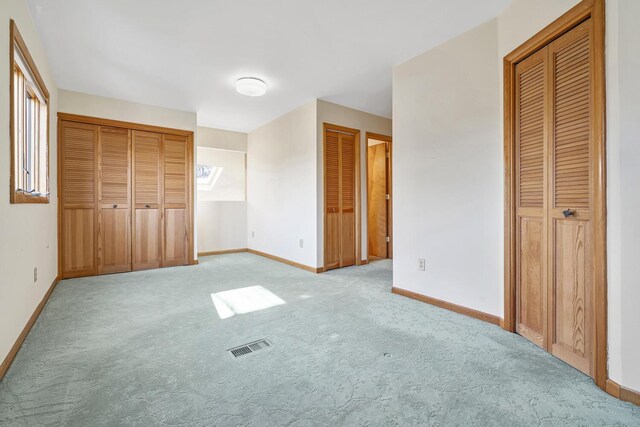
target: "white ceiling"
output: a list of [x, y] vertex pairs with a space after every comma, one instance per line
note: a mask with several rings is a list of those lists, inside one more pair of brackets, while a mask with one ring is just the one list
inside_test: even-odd
[[[313, 99], [318, 98], [391, 118], [391, 80], [393, 67], [497, 15], [510, 0], [29, 0], [32, 13], [45, 46], [57, 85], [61, 88], [165, 107], [198, 112], [198, 125], [248, 132]], [[235, 92], [235, 80], [243, 76], [254, 76], [264, 79], [269, 85], [267, 96], [259, 98], [244, 97]]]

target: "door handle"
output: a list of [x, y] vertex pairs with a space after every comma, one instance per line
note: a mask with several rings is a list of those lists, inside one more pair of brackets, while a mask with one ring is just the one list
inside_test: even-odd
[[570, 209], [565, 209], [567, 210], [562, 211], [562, 215], [563, 214], [565, 218], [567, 218], [571, 216], [573, 216], [574, 212]]
[[146, 203], [145, 208], [149, 208], [152, 206], [148, 204], [147, 205]]
[[115, 203], [113, 206], [114, 209], [118, 207], [117, 203], [116, 205]]

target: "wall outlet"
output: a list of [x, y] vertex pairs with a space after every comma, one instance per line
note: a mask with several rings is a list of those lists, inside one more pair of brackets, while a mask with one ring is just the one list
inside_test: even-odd
[[419, 258], [418, 261], [418, 269], [421, 271], [425, 271], [426, 269], [426, 260], [422, 258]]
[[299, 242], [299, 246], [300, 248], [304, 248], [304, 239], [300, 239]]
[[255, 231], [253, 231], [252, 230], [251, 235], [252, 238], [255, 237]]
[[37, 273], [38, 275], [37, 267], [35, 267], [34, 270], [34, 283], [37, 282]]

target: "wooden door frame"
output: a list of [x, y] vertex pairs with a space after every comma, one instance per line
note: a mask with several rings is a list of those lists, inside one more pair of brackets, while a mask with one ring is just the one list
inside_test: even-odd
[[591, 162], [592, 175], [593, 214], [594, 266], [594, 321], [595, 325], [594, 380], [599, 387], [606, 391], [607, 373], [607, 285], [606, 242], [606, 130], [605, 52], [605, 0], [583, 0], [559, 18], [505, 57], [503, 62], [504, 78], [504, 118], [505, 204], [504, 221], [505, 241], [504, 318], [501, 325], [506, 331], [516, 332], [516, 228], [515, 143], [516, 139], [515, 130], [515, 70], [516, 64], [569, 31], [587, 19], [592, 18], [593, 30], [594, 71], [591, 78], [594, 90], [593, 135], [595, 148]]
[[[81, 115], [58, 112], [57, 129], [58, 142], [57, 147], [57, 182], [58, 216], [57, 232], [58, 236], [58, 277], [62, 278], [62, 197], [63, 193], [61, 175], [61, 146], [60, 142], [62, 138], [61, 127], [61, 121], [82, 123], [103, 126], [114, 127], [187, 137], [188, 150], [187, 167], [188, 178], [189, 229], [188, 263], [193, 266], [199, 262], [195, 259], [194, 240], [194, 226], [195, 222], [194, 213], [195, 188], [194, 135], [193, 131], [163, 127]], [[133, 207], [130, 214], [133, 222]], [[132, 186], [131, 191], [133, 191], [133, 180], [130, 176]], [[133, 171], [133, 158], [130, 170]], [[97, 253], [96, 255], [96, 272], [97, 270]], [[97, 181], [96, 184], [96, 197], [97, 201]], [[131, 256], [133, 264], [133, 250]]]
[[361, 258], [361, 169], [360, 149], [361, 145], [361, 131], [358, 129], [350, 128], [325, 122], [323, 125], [323, 161], [322, 165], [323, 187], [323, 201], [322, 205], [323, 213], [323, 252], [324, 256], [323, 265], [323, 269], [327, 271], [327, 244], [326, 240], [327, 224], [326, 202], [327, 196], [326, 179], [325, 175], [326, 155], [326, 137], [327, 131], [333, 131], [345, 134], [353, 135], [354, 139], [355, 157], [355, 230], [356, 266], [364, 264]]
[[[389, 238], [389, 242], [387, 250], [387, 259], [393, 259], [393, 228], [392, 215], [393, 211], [392, 182], [392, 137], [386, 135], [369, 132], [365, 132], [365, 146], [367, 150], [367, 154], [365, 156], [365, 176], [367, 177], [365, 180], [365, 193], [368, 197], [369, 182], [368, 181], [369, 172], [368, 151], [368, 140], [371, 139], [385, 141], [388, 145], [388, 151], [389, 155], [388, 159], [387, 180], [387, 190], [390, 197], [387, 206], [387, 231]], [[370, 261], [370, 255], [367, 247], [367, 260]], [[368, 217], [369, 206], [367, 202], [367, 219]], [[368, 227], [369, 225], [367, 221], [367, 237], [369, 232]]]

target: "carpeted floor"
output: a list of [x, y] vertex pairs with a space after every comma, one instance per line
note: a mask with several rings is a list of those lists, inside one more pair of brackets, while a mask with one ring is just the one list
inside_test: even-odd
[[[597, 388], [590, 379], [519, 337], [494, 326], [390, 293], [391, 265], [388, 261], [316, 275], [246, 253], [202, 258], [201, 265], [64, 281], [59, 284], [4, 380], [0, 381], [0, 425], [70, 425], [75, 426], [114, 425], [293, 426], [322, 425], [547, 426], [640, 426], [640, 408], [614, 399]], [[209, 294], [259, 284], [287, 302], [276, 307], [220, 319]], [[263, 337], [271, 341], [274, 347], [235, 359], [225, 350]]]

